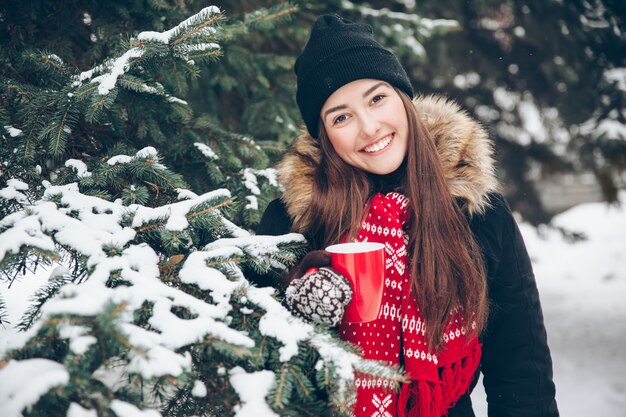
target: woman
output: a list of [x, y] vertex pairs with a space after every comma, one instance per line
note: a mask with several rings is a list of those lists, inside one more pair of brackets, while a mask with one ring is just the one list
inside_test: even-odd
[[[474, 416], [469, 395], [482, 369], [490, 416], [558, 416], [550, 357], [535, 281], [522, 238], [504, 198], [497, 193], [490, 144], [483, 129], [453, 104], [439, 97], [414, 98], [409, 79], [396, 57], [373, 39], [371, 27], [346, 20], [337, 15], [322, 15], [315, 23], [308, 43], [296, 61], [297, 101], [308, 132], [298, 137], [279, 166], [279, 178], [285, 188], [284, 197], [269, 204], [256, 234], [304, 233], [314, 248], [281, 286], [286, 292], [286, 301], [295, 314], [339, 326], [339, 337], [360, 347], [364, 357], [403, 367], [412, 382], [397, 387], [387, 381], [356, 375], [357, 399], [353, 412], [358, 416]], [[330, 267], [330, 256], [323, 248], [339, 241], [384, 242], [386, 254], [385, 288], [378, 319], [367, 323], [342, 322], [343, 309], [351, 299], [350, 282]]]

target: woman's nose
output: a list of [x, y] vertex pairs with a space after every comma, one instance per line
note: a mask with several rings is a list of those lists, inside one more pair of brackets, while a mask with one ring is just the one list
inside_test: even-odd
[[380, 128], [380, 124], [376, 118], [366, 116], [361, 118], [361, 134], [367, 138], [373, 137], [377, 133]]

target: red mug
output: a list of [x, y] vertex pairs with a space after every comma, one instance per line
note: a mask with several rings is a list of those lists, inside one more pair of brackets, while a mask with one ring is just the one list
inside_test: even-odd
[[343, 243], [329, 246], [325, 250], [331, 253], [331, 264], [333, 268], [348, 278], [352, 285], [353, 293], [351, 301], [345, 309], [343, 322], [368, 322], [376, 319], [380, 308], [383, 292], [385, 268], [384, 263], [384, 247], [383, 243], [365, 242], [354, 242], [352, 243]]

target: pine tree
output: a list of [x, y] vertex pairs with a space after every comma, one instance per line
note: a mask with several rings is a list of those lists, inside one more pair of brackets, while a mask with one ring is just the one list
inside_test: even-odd
[[[270, 166], [297, 132], [299, 116], [294, 99], [293, 61], [307, 39], [312, 21], [321, 13], [338, 12], [352, 20], [370, 22], [380, 40], [399, 55], [419, 92], [449, 93], [492, 130], [510, 202], [534, 223], [546, 222], [528, 173], [591, 168], [601, 179], [610, 200], [624, 168], [624, 56], [620, 48], [624, 39], [623, 4], [615, 1], [533, 2], [489, 0], [476, 2], [346, 1], [279, 3], [270, 0], [226, 1], [228, 20], [199, 0], [17, 1], [0, 2], [0, 280], [10, 283], [41, 267], [51, 269], [49, 281], [36, 293], [36, 300], [17, 326], [23, 330], [0, 355], [0, 388], [0, 405], [15, 415], [28, 404], [27, 415], [90, 415], [87, 410], [98, 410], [98, 415], [129, 415], [134, 407], [174, 415], [243, 415], [253, 401], [236, 381], [247, 380], [267, 388], [266, 404], [279, 415], [326, 414], [345, 411], [353, 366], [381, 373], [391, 372], [361, 361], [326, 331], [291, 318], [268, 291], [247, 285], [251, 274], [278, 274], [305, 252], [307, 243], [295, 234], [269, 240], [250, 235], [266, 205], [279, 192]], [[543, 142], [529, 133], [522, 116], [527, 109], [538, 112], [548, 140]], [[5, 302], [11, 291], [0, 294], [0, 325], [6, 325]], [[194, 340], [169, 336], [203, 334]]]
[[[42, 114], [21, 115], [29, 121], [35, 132], [25, 131], [24, 151], [32, 168], [39, 166], [44, 177], [55, 170], [62, 157], [43, 161], [40, 146], [54, 146], [68, 158], [84, 159], [84, 155], [114, 154], [118, 152], [134, 153], [149, 144], [158, 148], [168, 166], [184, 177], [191, 190], [200, 193], [210, 187], [243, 187], [249, 198], [236, 201], [236, 220], [245, 228], [253, 228], [267, 203], [277, 196], [273, 174], [265, 169], [284, 149], [288, 139], [294, 136], [297, 114], [290, 77], [293, 55], [276, 52], [264, 52], [263, 42], [290, 20], [296, 8], [291, 3], [283, 3], [236, 14], [234, 18], [222, 22], [222, 30], [214, 34], [210, 41], [220, 43], [220, 50], [195, 51], [187, 61], [166, 54], [160, 57], [171, 60], [166, 72], [159, 67], [145, 65], [146, 57], [131, 60], [134, 66], [120, 78], [120, 87], [101, 97], [89, 115], [73, 128], [71, 147], [61, 146], [68, 135], [62, 128], [56, 145], [42, 144], [43, 136], [34, 118], [39, 117], [41, 121], [66, 116], [67, 129], [73, 124], [77, 105], [91, 98], [91, 91], [74, 96], [67, 115], [62, 104], [68, 97], [58, 93], [38, 97], [46, 111]], [[27, 3], [7, 2], [0, 5], [3, 23], [0, 27], [0, 79], [11, 83], [0, 82], [0, 94], [5, 98], [50, 92], [50, 86], [67, 85], [68, 77], [86, 77], [111, 55], [120, 56], [129, 49], [130, 36], [137, 36], [137, 28], [148, 27], [163, 30], [166, 23], [173, 26], [192, 11], [198, 11], [204, 2], [193, 0], [185, 1], [139, 2], [115, 1], [107, 3], [75, 0], [63, 5], [47, 0]], [[0, 102], [0, 122], [10, 131], [3, 131], [3, 136], [17, 135], [7, 117], [17, 112], [9, 100]], [[118, 93], [127, 106], [111, 110], [107, 107]], [[152, 100], [167, 100], [170, 106], [154, 108]], [[142, 76], [139, 72], [149, 77], [144, 85], [132, 77]], [[213, 163], [213, 157], [221, 157], [221, 166]], [[153, 45], [148, 53], [160, 53]], [[71, 69], [80, 69], [80, 73], [70, 73]], [[244, 175], [252, 181], [243, 181]]]
[[398, 55], [408, 72], [416, 91], [421, 94], [444, 94], [456, 100], [488, 129], [494, 141], [503, 190], [513, 208], [532, 224], [548, 223], [553, 213], [544, 211], [536, 185], [538, 181], [563, 173], [592, 172], [596, 176], [607, 202], [616, 202], [618, 189], [625, 186], [626, 156], [626, 114], [623, 110], [626, 97], [626, 56], [623, 51], [626, 40], [626, 3], [612, 0], [537, 1], [531, 0], [482, 0], [461, 2], [454, 0], [426, 0], [418, 2], [409, 0], [344, 0], [306, 9], [314, 11], [337, 12], [355, 21], [365, 21], [372, 25], [377, 37]]
[[[277, 237], [253, 236], [246, 228], [255, 222], [249, 213], [258, 209], [258, 198], [269, 198], [274, 182], [267, 153], [250, 135], [230, 132], [216, 120], [196, 118], [184, 95], [189, 89], [189, 80], [226, 57], [220, 43], [252, 28], [275, 23], [293, 6], [284, 5], [248, 14], [248, 20], [229, 25], [216, 7], [206, 7], [169, 29], [137, 33], [106, 49], [111, 53], [93, 52], [103, 60], [81, 70], [50, 50], [3, 48], [4, 71], [0, 83], [0, 115], [4, 128], [0, 153], [4, 183], [0, 188], [0, 268], [2, 280], [12, 280], [37, 267], [53, 268], [48, 281], [36, 294], [36, 300], [17, 326], [24, 331], [7, 341], [0, 353], [0, 415], [61, 416], [193, 415], [222, 416], [264, 412], [268, 415], [347, 415], [354, 392], [351, 382], [354, 370], [401, 380], [399, 372], [365, 360], [322, 327], [308, 324], [290, 315], [271, 289], [250, 286], [245, 273], [280, 274], [306, 251], [306, 241], [296, 233]], [[206, 192], [196, 192], [188, 187], [189, 168], [202, 164]], [[185, 165], [178, 160], [192, 156], [194, 160]], [[166, 2], [153, 4], [165, 10]], [[180, 174], [173, 168], [186, 167]]]
[[[610, 202], [616, 202], [618, 188], [623, 188], [626, 168], [626, 114], [623, 110], [626, 102], [626, 55], [623, 48], [626, 43], [626, 3], [612, 0], [535, 1], [531, 0], [423, 1], [419, 2], [399, 0], [392, 2], [373, 0], [368, 3], [371, 9], [378, 11], [375, 25], [385, 24], [380, 16], [417, 14], [456, 23], [456, 28], [442, 37], [432, 36], [423, 38], [425, 53], [423, 62], [411, 61], [412, 51], [398, 48], [417, 90], [426, 93], [444, 93], [456, 99], [488, 128], [494, 140], [504, 190], [511, 205], [533, 224], [549, 222], [551, 214], [544, 211], [535, 185], [537, 181], [557, 174], [589, 171], [594, 173], [603, 190], [605, 199]], [[366, 11], [363, 16], [373, 15]]]

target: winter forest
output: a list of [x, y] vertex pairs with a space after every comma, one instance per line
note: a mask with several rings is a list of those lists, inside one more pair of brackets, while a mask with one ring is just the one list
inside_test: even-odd
[[[308, 251], [307, 241], [299, 234], [270, 237], [253, 233], [268, 203], [282, 194], [273, 167], [302, 126], [295, 98], [294, 60], [303, 47], [316, 16], [330, 12], [371, 24], [379, 40], [400, 58], [419, 94], [446, 94], [486, 127], [494, 143], [499, 182], [519, 221], [534, 265], [555, 365], [557, 400], [563, 416], [626, 416], [626, 361], [622, 350], [626, 340], [626, 210], [626, 2], [619, 0], [477, 0], [268, 1], [126, 0], [94, 1], [2, 0], [0, 12], [0, 416], [134, 417], [179, 416], [350, 416], [354, 370], [403, 381], [402, 371], [362, 359], [355, 348], [339, 340], [332, 329], [291, 316], [274, 289], [251, 284], [250, 276], [282, 274]], [[485, 400], [477, 392], [475, 411], [486, 416]], [[598, 400], [587, 398], [595, 389]]]

